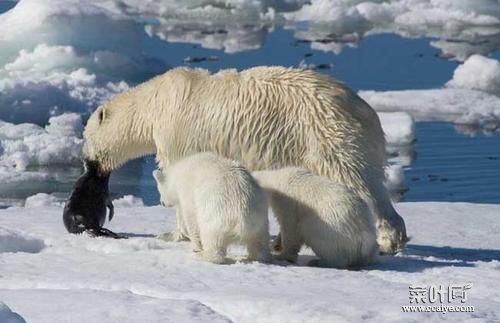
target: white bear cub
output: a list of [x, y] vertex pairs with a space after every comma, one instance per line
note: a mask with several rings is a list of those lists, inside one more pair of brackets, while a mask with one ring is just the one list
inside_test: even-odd
[[356, 194], [348, 188], [329, 179], [315, 175], [306, 170], [299, 168], [285, 168], [277, 170], [259, 171], [251, 173], [268, 194], [270, 204], [280, 226], [282, 249], [279, 259], [295, 262], [303, 244], [309, 246], [320, 259], [309, 263], [316, 266], [340, 268], [357, 267], [373, 262], [378, 252], [378, 246], [376, 240], [376, 229], [369, 209], [365, 202]]
[[237, 162], [219, 156], [213, 153], [199, 153], [188, 157], [177, 162], [162, 171], [157, 170], [152, 173], [156, 179], [162, 202], [166, 206], [175, 206], [177, 214], [177, 231], [172, 234], [163, 234], [163, 239], [170, 240], [181, 240], [185, 238], [190, 239], [194, 252], [199, 252], [198, 256], [203, 260], [215, 263], [225, 263], [228, 244], [239, 242], [247, 246], [248, 260], [267, 262], [271, 260], [269, 245], [268, 205], [265, 193], [247, 170]]

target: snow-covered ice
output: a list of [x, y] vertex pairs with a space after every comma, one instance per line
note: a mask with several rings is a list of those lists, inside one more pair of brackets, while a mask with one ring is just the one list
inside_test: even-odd
[[[0, 121], [0, 168], [11, 168], [13, 172], [17, 171], [21, 172], [26, 170], [30, 166], [55, 165], [65, 165], [78, 163], [80, 158], [82, 145], [83, 145], [82, 132], [83, 127], [81, 116], [77, 114], [64, 114], [50, 118], [48, 124], [45, 128], [32, 124], [16, 124]], [[1, 178], [5, 183], [5, 177]]]
[[[383, 322], [419, 321], [440, 322], [444, 320], [490, 322], [500, 320], [500, 291], [492, 284], [500, 279], [500, 224], [498, 220], [500, 206], [462, 203], [430, 203], [402, 203], [395, 205], [406, 221], [411, 240], [405, 252], [394, 257], [382, 257], [380, 263], [358, 271], [305, 267], [305, 263], [313, 257], [309, 250], [302, 251], [298, 265], [244, 263], [239, 261], [231, 265], [215, 265], [194, 260], [188, 243], [167, 243], [154, 238], [158, 233], [175, 228], [175, 219], [173, 210], [160, 207], [116, 207], [116, 217], [106, 227], [129, 236], [126, 240], [97, 239], [84, 235], [69, 235], [62, 224], [60, 207], [26, 208], [12, 208], [0, 211], [0, 236], [11, 248], [0, 252], [0, 301], [29, 322], [69, 321], [74, 322], [102, 321], [111, 322], [274, 322]], [[433, 285], [472, 284], [466, 304], [475, 306], [475, 313], [403, 313], [401, 306], [409, 305], [409, 288], [411, 284]], [[245, 253], [241, 247], [230, 249], [230, 256], [238, 260]], [[272, 221], [271, 232], [277, 233], [276, 223]]]
[[479, 55], [473, 55], [455, 69], [452, 79], [446, 83], [446, 87], [457, 88], [461, 88], [484, 91], [500, 96], [500, 62], [495, 59], [489, 58]]
[[420, 90], [384, 91], [360, 91], [358, 94], [370, 104], [376, 111], [389, 112], [403, 111], [408, 113], [417, 121], [439, 121], [450, 122], [460, 124], [466, 124], [477, 125], [495, 129], [500, 122], [500, 97], [480, 91], [474, 90], [450, 88], [442, 89]]
[[[361, 90], [358, 94], [372, 106], [377, 112], [393, 112], [402, 111], [408, 113], [417, 121], [441, 121], [481, 127], [490, 130], [496, 130], [500, 124], [500, 64], [497, 60], [478, 55], [474, 55], [456, 68], [452, 79], [446, 83], [444, 88], [424, 90], [413, 90], [383, 91]], [[391, 127], [390, 123], [386, 123], [385, 128]], [[384, 121], [382, 116], [380, 121]], [[396, 125], [401, 122], [391, 124]]]

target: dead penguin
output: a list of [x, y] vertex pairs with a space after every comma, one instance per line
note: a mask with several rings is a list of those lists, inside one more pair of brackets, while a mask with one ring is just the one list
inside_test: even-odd
[[75, 184], [74, 188], [65, 206], [63, 214], [63, 221], [66, 228], [70, 233], [78, 234], [85, 231], [92, 236], [105, 236], [115, 238], [122, 238], [121, 236], [109, 230], [102, 227], [105, 223], [107, 212], [107, 208], [109, 208], [109, 222], [113, 218], [114, 212], [114, 208], [110, 199], [108, 186], [110, 173], [102, 174], [99, 170], [98, 163], [93, 161], [84, 160], [85, 172], [79, 178]]

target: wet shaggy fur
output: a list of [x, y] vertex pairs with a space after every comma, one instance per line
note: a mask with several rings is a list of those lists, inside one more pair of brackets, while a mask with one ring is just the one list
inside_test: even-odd
[[163, 205], [176, 207], [177, 225], [176, 233], [161, 235], [166, 240], [180, 241], [186, 238], [191, 241], [193, 250], [198, 253], [201, 259], [215, 263], [224, 263], [226, 259], [226, 253], [229, 243], [242, 242], [247, 248], [249, 260], [269, 262], [271, 256], [269, 246], [268, 206], [265, 194], [247, 170], [235, 161], [220, 157], [212, 153], [201, 153], [190, 156], [175, 163], [162, 171], [157, 170], [154, 172]]
[[298, 168], [285, 168], [278, 170], [253, 172], [252, 174], [268, 194], [270, 204], [280, 226], [282, 246], [282, 250], [279, 259], [295, 262], [298, 254], [303, 244], [309, 246], [320, 259], [314, 263], [319, 266], [341, 268], [358, 267], [372, 263], [376, 258], [378, 251], [374, 222], [369, 209], [365, 202], [354, 192], [346, 187], [326, 178], [315, 175], [306, 170]]
[[147, 154], [156, 154], [160, 167], [166, 167], [173, 162], [196, 152], [211, 151], [226, 157], [240, 161], [248, 170], [270, 169], [292, 166], [305, 168], [319, 175], [327, 177], [345, 185], [361, 195], [372, 211], [377, 223], [378, 239], [382, 251], [392, 253], [402, 248], [407, 240], [404, 222], [394, 209], [384, 184], [384, 168], [386, 161], [384, 135], [377, 115], [370, 106], [345, 86], [328, 77], [309, 70], [278, 67], [256, 67], [240, 72], [233, 70], [224, 70], [212, 75], [207, 70], [180, 68], [171, 70], [115, 97], [95, 111], [89, 120], [84, 133], [84, 154], [87, 158], [99, 161], [104, 171], [110, 171], [130, 159]]

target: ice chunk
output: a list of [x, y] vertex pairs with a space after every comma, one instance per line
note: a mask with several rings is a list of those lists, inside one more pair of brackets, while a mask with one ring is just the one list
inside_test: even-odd
[[492, 59], [479, 55], [473, 55], [467, 59], [464, 63], [456, 68], [454, 72], [453, 79], [446, 84], [447, 87], [456, 88], [461, 88], [485, 91], [500, 96], [500, 63], [497, 59]]
[[34, 125], [15, 125], [4, 122], [0, 124], [0, 145], [2, 148], [2, 155], [0, 155], [0, 166], [9, 167], [14, 167], [19, 170], [25, 170], [29, 165], [35, 165], [74, 164], [79, 161], [83, 141], [81, 134], [83, 127], [81, 117], [76, 114], [64, 114], [64, 115], [53, 117], [49, 120], [49, 124], [45, 129]]
[[409, 145], [413, 143], [415, 139], [415, 133], [414, 122], [412, 118], [408, 113], [404, 112], [395, 112], [389, 113], [383, 112], [379, 112], [378, 115], [380, 119], [382, 127], [384, 131], [386, 138], [387, 144], [391, 146], [402, 146]]
[[360, 91], [358, 94], [372, 106], [376, 111], [388, 112], [403, 111], [408, 113], [417, 121], [442, 121], [463, 124], [475, 125], [491, 129], [496, 129], [500, 123], [500, 97], [476, 90], [460, 89], [446, 88], [448, 89], [418, 90], [386, 91], [379, 92], [377, 91]]
[[62, 199], [50, 194], [42, 193], [37, 193], [37, 194], [30, 196], [26, 199], [24, 207], [29, 208], [38, 208], [52, 206], [60, 207], [64, 205], [64, 203]]
[[[5, 196], [8, 192], [11, 197], [17, 192], [36, 192], [58, 180], [57, 174], [50, 170], [55, 165], [69, 165], [76, 166], [80, 164], [80, 158], [83, 141], [81, 137], [83, 127], [80, 114], [64, 114], [49, 119], [49, 123], [45, 128], [32, 124], [22, 124], [16, 125], [0, 121], [0, 180], [2, 184], [0, 188], [0, 196]], [[63, 173], [68, 174], [73, 173], [66, 168]], [[40, 166], [51, 166], [46, 169], [41, 169]]]
[[403, 195], [408, 189], [408, 188], [405, 182], [405, 178], [404, 171], [402, 165], [393, 164], [395, 165], [390, 165], [385, 168], [385, 174], [386, 178], [385, 185], [392, 196], [394, 200], [400, 200]]
[[0, 45], [2, 49], [0, 56], [0, 118], [7, 121], [45, 123], [51, 115], [69, 111], [87, 114], [97, 106], [115, 94], [127, 89], [129, 84], [166, 70], [166, 66], [163, 61], [145, 53], [141, 47], [136, 44], [149, 37], [135, 20], [115, 10], [105, 9], [105, 3], [99, 1], [23, 0], [10, 10], [0, 16]]
[[61, 110], [88, 113], [96, 106], [107, 100], [113, 95], [127, 89], [128, 85], [122, 81], [112, 82], [109, 78], [89, 72], [91, 70], [100, 70], [102, 64], [97, 64], [96, 54], [90, 55], [78, 55], [72, 46], [49, 46], [45, 44], [39, 44], [31, 51], [22, 49], [17, 56], [0, 70], [0, 90], [2, 94], [0, 98], [0, 118], [7, 120], [14, 120], [18, 122], [45, 122], [52, 114], [57, 113]]
[[144, 206], [144, 204], [142, 198], [139, 198], [132, 195], [126, 195], [118, 199], [113, 200], [112, 204], [116, 207], [135, 207]]

